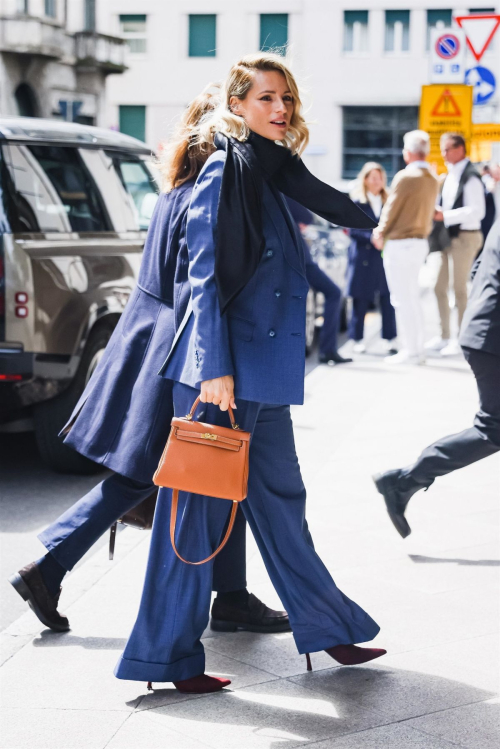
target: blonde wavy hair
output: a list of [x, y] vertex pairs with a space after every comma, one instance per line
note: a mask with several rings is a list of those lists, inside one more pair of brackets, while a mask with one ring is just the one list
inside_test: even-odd
[[351, 198], [354, 200], [358, 200], [364, 203], [368, 202], [366, 183], [366, 179], [373, 170], [378, 170], [381, 174], [384, 185], [380, 194], [382, 199], [382, 204], [384, 204], [388, 198], [387, 179], [387, 175], [383, 166], [376, 162], [366, 162], [363, 166], [356, 179], [355, 185], [351, 193]]
[[207, 159], [215, 149], [211, 144], [198, 142], [196, 129], [202, 118], [211, 114], [220, 102], [220, 84], [211, 83], [190, 104], [184, 112], [171, 138], [163, 145], [160, 156], [156, 165], [160, 173], [162, 191], [167, 193], [191, 179], [197, 177]]
[[309, 139], [309, 131], [301, 112], [302, 106], [298, 85], [292, 73], [281, 55], [271, 52], [259, 52], [242, 57], [232, 67], [221, 89], [221, 100], [219, 106], [208, 116], [203, 117], [197, 129], [197, 144], [213, 146], [215, 132], [221, 132], [240, 141], [245, 141], [251, 133], [243, 117], [233, 113], [230, 108], [230, 99], [234, 96], [241, 100], [245, 99], [254, 82], [255, 71], [261, 71], [265, 72], [274, 71], [281, 73], [285, 78], [293, 98], [294, 108], [289, 128], [283, 143], [294, 153], [300, 155], [306, 147]]

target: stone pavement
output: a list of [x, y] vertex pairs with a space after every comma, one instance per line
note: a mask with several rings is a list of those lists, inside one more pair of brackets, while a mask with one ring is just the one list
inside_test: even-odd
[[[358, 357], [351, 366], [317, 368], [306, 378], [306, 405], [293, 409], [298, 452], [308, 493], [308, 519], [317, 549], [341, 588], [368, 610], [383, 628], [374, 644], [387, 648], [389, 655], [365, 667], [340, 667], [324, 653], [312, 654], [314, 673], [306, 673], [305, 659], [296, 652], [291, 634], [268, 636], [245, 633], [223, 634], [206, 633], [207, 671], [232, 678], [232, 686], [222, 694], [188, 697], [177, 693], [170, 684], [157, 684], [150, 694], [143, 683], [117, 681], [111, 673], [136, 616], [150, 534], [129, 529], [118, 535], [116, 561], [109, 563], [103, 548], [66, 580], [61, 607], [69, 616], [73, 629], [64, 635], [41, 629], [29, 611], [3, 633], [1, 749], [277, 749], [302, 746], [341, 749], [496, 749], [498, 742], [498, 612], [500, 456], [495, 456], [440, 480], [413, 499], [408, 515], [414, 533], [403, 542], [394, 530], [370, 479], [373, 472], [410, 463], [425, 445], [439, 437], [470, 425], [477, 403], [474, 381], [462, 359], [429, 361], [426, 366], [393, 370], [383, 363], [374, 340], [372, 354]], [[250, 590], [274, 607], [280, 606], [255, 546], [249, 536], [248, 577]]]

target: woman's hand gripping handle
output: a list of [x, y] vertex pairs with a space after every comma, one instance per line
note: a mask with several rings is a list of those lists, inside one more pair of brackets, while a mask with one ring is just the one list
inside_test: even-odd
[[230, 405], [232, 409], [236, 409], [236, 404], [234, 398], [234, 379], [232, 375], [225, 376], [207, 380], [201, 383], [200, 401], [206, 403], [212, 403], [219, 406], [222, 411], [227, 411]]

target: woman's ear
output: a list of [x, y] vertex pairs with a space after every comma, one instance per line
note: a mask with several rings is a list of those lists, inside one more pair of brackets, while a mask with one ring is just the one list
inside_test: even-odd
[[241, 105], [240, 101], [237, 97], [233, 96], [232, 96], [229, 102], [229, 108], [232, 113], [241, 116]]

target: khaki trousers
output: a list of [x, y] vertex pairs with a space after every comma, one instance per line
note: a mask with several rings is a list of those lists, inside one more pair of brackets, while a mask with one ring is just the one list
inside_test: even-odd
[[451, 240], [451, 244], [441, 253], [441, 264], [434, 290], [436, 295], [440, 318], [442, 339], [450, 339], [450, 311], [448, 295], [449, 283], [449, 261], [450, 255], [453, 263], [453, 284], [455, 299], [455, 303], [458, 313], [458, 325], [460, 329], [464, 312], [467, 304], [467, 282], [473, 262], [483, 243], [483, 236], [481, 231], [460, 231], [459, 235]]

